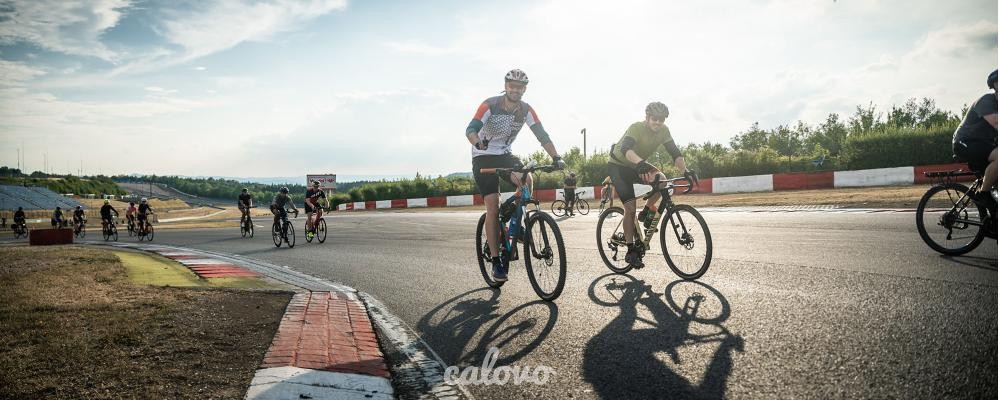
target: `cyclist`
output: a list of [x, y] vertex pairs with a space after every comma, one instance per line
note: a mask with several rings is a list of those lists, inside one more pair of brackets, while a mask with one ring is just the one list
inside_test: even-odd
[[518, 158], [511, 154], [511, 146], [524, 124], [528, 126], [558, 168], [564, 168], [565, 164], [562, 160], [532, 107], [521, 100], [529, 81], [525, 73], [519, 69], [513, 69], [505, 75], [505, 90], [502, 95], [483, 100], [464, 133], [471, 146], [473, 173], [478, 190], [483, 197], [487, 216], [485, 225], [493, 269], [492, 274], [496, 281], [507, 281], [507, 263], [500, 259], [498, 246], [499, 236], [499, 180], [503, 179], [516, 187], [532, 184], [530, 174], [526, 182], [521, 182], [518, 174], [512, 173], [506, 176], [495, 174], [480, 174], [480, 168], [516, 168], [522, 166]]
[[[652, 184], [653, 180], [666, 180], [665, 175], [653, 165], [646, 161], [662, 145], [674, 160], [674, 165], [681, 171], [687, 171], [685, 160], [672, 138], [669, 130], [664, 123], [669, 114], [667, 106], [660, 102], [653, 102], [648, 104], [645, 110], [645, 120], [634, 123], [628, 128], [622, 138], [611, 148], [608, 169], [612, 184], [623, 203], [624, 213], [623, 228], [628, 250], [625, 260], [634, 267], [642, 267], [641, 243], [636, 243], [634, 237], [636, 220], [634, 219], [636, 206], [633, 184], [638, 183]], [[638, 218], [647, 228], [655, 217], [655, 208], [660, 196], [658, 192], [649, 198]]]
[[575, 192], [577, 185], [577, 181], [575, 172], [571, 172], [564, 180], [564, 196], [567, 209], [569, 215], [573, 217], [574, 213]]
[[22, 207], [18, 207], [13, 216], [14, 224], [19, 228], [27, 225], [25, 223], [26, 219], [25, 214]]
[[74, 225], [74, 232], [79, 233], [81, 227], [85, 224], [86, 220], [85, 213], [81, 205], [77, 205], [73, 213], [72, 218]]
[[[270, 207], [271, 212], [274, 214], [274, 224], [278, 224], [281, 221], [287, 219], [287, 213], [285, 210], [285, 206], [291, 206], [291, 208], [297, 212], [297, 208], [295, 207], [294, 203], [289, 195], [289, 191], [287, 187], [281, 187], [278, 194], [274, 197]], [[283, 225], [280, 225], [284, 229]]]
[[53, 227], [63, 227], [64, 223], [64, 216], [61, 207], [57, 206], [54, 211], [53, 215], [51, 219], [51, 223]]
[[137, 209], [138, 224], [140, 232], [144, 232], [148, 231], [147, 227], [151, 225], [148, 220], [148, 215], [153, 213], [153, 209], [149, 206], [147, 198], [144, 197], [140, 199], [140, 203]]
[[987, 83], [992, 92], [984, 94], [971, 105], [965, 117], [959, 127], [955, 131], [953, 139], [953, 153], [957, 158], [968, 162], [970, 169], [984, 171], [983, 183], [974, 199], [979, 203], [987, 206], [991, 214], [990, 220], [992, 232], [996, 231], [996, 220], [997, 204], [990, 192], [997, 183], [997, 135], [998, 111], [997, 88], [997, 70], [993, 70], [987, 77]]
[[315, 221], [322, 217], [323, 206], [319, 205], [319, 201], [321, 198], [324, 202], [327, 202], [326, 195], [320, 188], [320, 181], [312, 181], [312, 187], [306, 190], [304, 205], [307, 214], [306, 229], [306, 235], [310, 238], [314, 237], [315, 235], [313, 214], [315, 214]]
[[250, 217], [250, 209], [253, 203], [252, 196], [249, 192], [248, 188], [243, 188], [240, 195], [238, 196], [238, 200], [237, 204], [239, 209], [241, 212], [241, 221], [244, 221]]
[[611, 176], [607, 176], [602, 183], [602, 191], [601, 189], [602, 196], [601, 205], [602, 207], [611, 200], [614, 195], [614, 191], [611, 180]]
[[137, 208], [134, 202], [130, 202], [126, 212], [126, 217], [130, 225], [134, 228], [135, 226], [135, 220], [137, 212]]
[[119, 217], [119, 212], [111, 205], [110, 200], [106, 199], [105, 198], [104, 203], [99, 212], [102, 220], [102, 232], [107, 231], [109, 226], [112, 222], [112, 212], [114, 213], [114, 217]]

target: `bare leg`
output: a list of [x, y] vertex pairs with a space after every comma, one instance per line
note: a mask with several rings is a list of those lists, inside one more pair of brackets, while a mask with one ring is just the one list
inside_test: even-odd
[[499, 234], [499, 223], [498, 219], [499, 209], [499, 194], [495, 193], [484, 196], [484, 205], [487, 213], [484, 229], [486, 229], [489, 248], [491, 257], [497, 257], [499, 254], [498, 248]]

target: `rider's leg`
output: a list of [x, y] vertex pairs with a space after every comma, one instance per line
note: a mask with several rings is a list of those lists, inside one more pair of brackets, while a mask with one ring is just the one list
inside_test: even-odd
[[491, 257], [497, 257], [499, 254], [499, 206], [499, 193], [492, 193], [483, 197], [485, 207], [487, 216], [484, 226], [486, 230], [488, 243]]
[[627, 201], [623, 201], [624, 214], [623, 223], [623, 232], [626, 243], [631, 245], [635, 240], [635, 227], [637, 222], [635, 218], [636, 214], [636, 203], [635, 198]]

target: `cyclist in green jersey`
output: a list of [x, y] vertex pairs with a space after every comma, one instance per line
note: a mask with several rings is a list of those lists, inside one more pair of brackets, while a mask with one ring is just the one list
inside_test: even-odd
[[[624, 206], [623, 231], [628, 248], [625, 261], [634, 266], [641, 266], [642, 262], [640, 252], [634, 238], [636, 220], [632, 217], [636, 215], [635, 193], [633, 185], [637, 183], [650, 184], [657, 178], [661, 181], [666, 180], [665, 176], [658, 168], [646, 161], [660, 146], [664, 147], [671, 156], [676, 167], [682, 171], [687, 171], [685, 160], [672, 138], [669, 130], [664, 123], [669, 114], [667, 106], [660, 102], [652, 102], [645, 108], [645, 120], [632, 124], [618, 142], [611, 147], [608, 173], [616, 191]], [[648, 199], [639, 217], [640, 221], [647, 225], [655, 218], [655, 208], [660, 196], [657, 192]]]

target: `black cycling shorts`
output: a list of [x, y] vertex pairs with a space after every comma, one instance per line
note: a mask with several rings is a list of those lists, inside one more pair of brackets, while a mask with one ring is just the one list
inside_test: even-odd
[[636, 197], [634, 191], [634, 184], [643, 183], [638, 171], [630, 167], [625, 166], [613, 163], [607, 163], [607, 171], [617, 192], [618, 197], [624, 202], [632, 200]]
[[499, 193], [499, 178], [514, 185], [510, 178], [510, 174], [480, 174], [479, 168], [515, 168], [523, 166], [519, 159], [511, 154], [506, 154], [502, 155], [482, 155], [473, 158], [473, 174], [478, 190], [482, 196]]
[[977, 171], [984, 171], [989, 164], [989, 156], [996, 146], [992, 141], [979, 139], [963, 139], [953, 143], [953, 150], [954, 154], [960, 161], [968, 163], [970, 169]]

